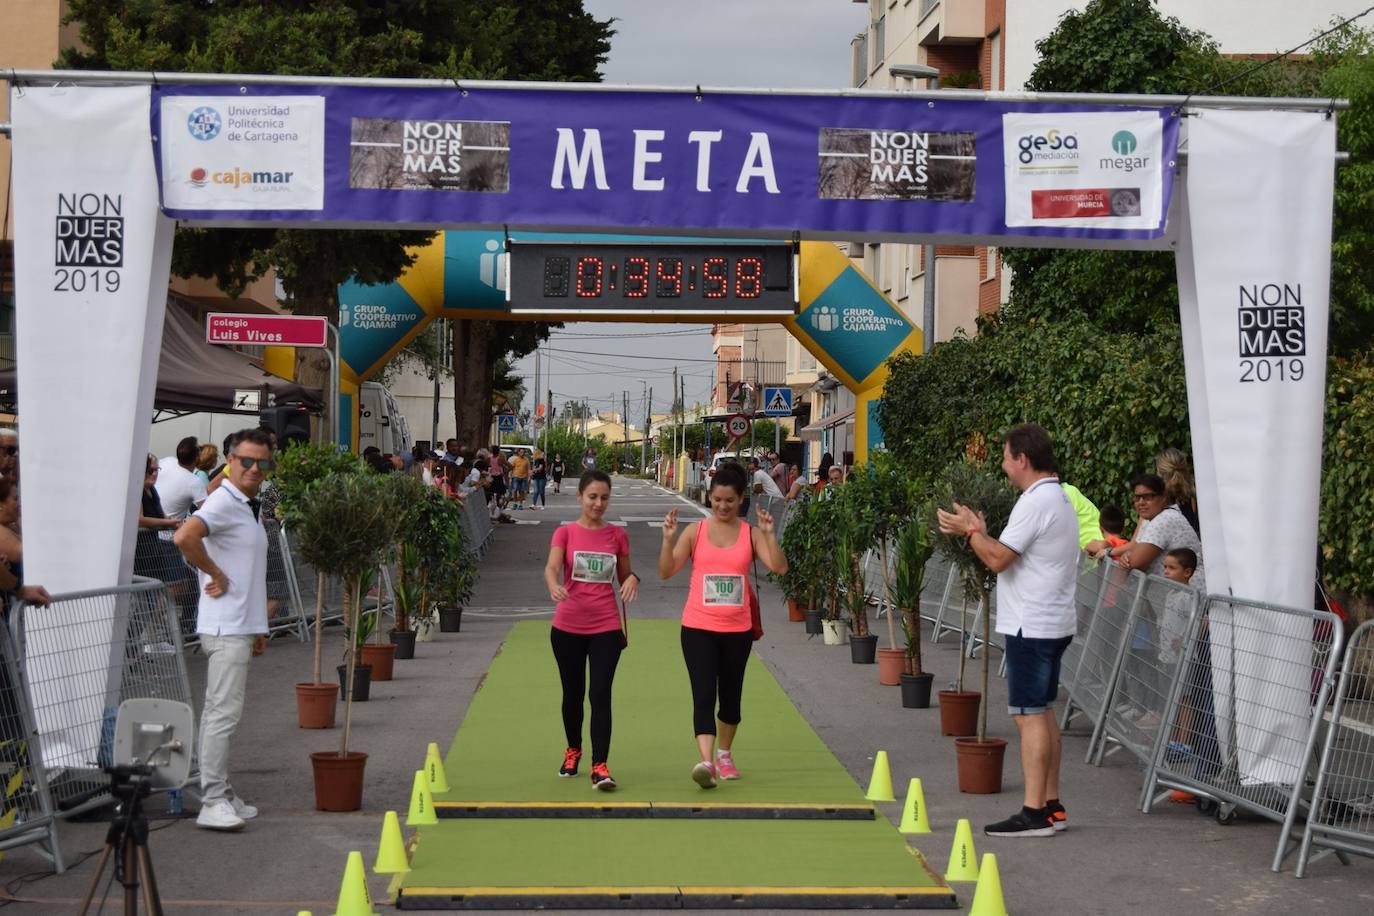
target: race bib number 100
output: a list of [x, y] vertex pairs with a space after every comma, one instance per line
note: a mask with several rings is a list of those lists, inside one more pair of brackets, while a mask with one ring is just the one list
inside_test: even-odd
[[585, 583], [609, 584], [614, 582], [617, 560], [615, 554], [587, 551], [575, 551], [573, 555], [572, 580]]
[[740, 575], [718, 575], [706, 574], [703, 580], [703, 601], [706, 606], [742, 606], [744, 602], [744, 577]]

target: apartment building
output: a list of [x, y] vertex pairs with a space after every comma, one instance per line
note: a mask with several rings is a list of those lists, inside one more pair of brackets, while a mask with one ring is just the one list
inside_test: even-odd
[[[1083, 10], [1090, 0], [853, 0], [869, 5], [870, 26], [850, 41], [853, 86], [871, 89], [973, 88], [994, 91], [1023, 89], [1038, 59], [1035, 44], [1052, 32], [1066, 12]], [[1225, 54], [1266, 55], [1290, 49], [1340, 19], [1362, 12], [1369, 4], [1363, 0], [1311, 0], [1297, 5], [1288, 0], [1156, 0], [1160, 15], [1177, 18], [1185, 27], [1211, 35]], [[1010, 279], [996, 247], [941, 245], [934, 248], [935, 341], [948, 340], [962, 329], [972, 334], [978, 314], [996, 311], [1010, 294]], [[889, 243], [851, 246], [851, 256], [862, 259], [862, 268], [917, 326], [923, 326], [923, 302], [928, 275], [923, 246]], [[939, 83], [891, 74], [892, 66], [922, 65], [939, 71]]]

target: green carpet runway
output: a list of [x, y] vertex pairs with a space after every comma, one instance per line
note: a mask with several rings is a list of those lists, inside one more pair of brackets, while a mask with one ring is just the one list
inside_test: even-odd
[[567, 908], [953, 908], [955, 895], [885, 818], [879, 816], [757, 657], [748, 663], [740, 732], [733, 751], [744, 778], [703, 791], [688, 776], [698, 758], [692, 733], [690, 691], [680, 652], [677, 621], [634, 621], [630, 646], [622, 655], [615, 682], [613, 743], [608, 763], [620, 787], [609, 794], [591, 789], [586, 756], [578, 779], [557, 776], [564, 744], [560, 715], [560, 687], [544, 620], [516, 624], [480, 686], [444, 762], [450, 792], [434, 796], [439, 825], [419, 828], [411, 870], [401, 881], [396, 904], [400, 909]]

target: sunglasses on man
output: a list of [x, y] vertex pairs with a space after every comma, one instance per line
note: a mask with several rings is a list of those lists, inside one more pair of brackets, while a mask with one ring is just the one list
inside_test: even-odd
[[244, 471], [251, 470], [256, 466], [264, 472], [269, 472], [275, 468], [275, 461], [270, 458], [255, 458], [236, 456], [235, 457]]

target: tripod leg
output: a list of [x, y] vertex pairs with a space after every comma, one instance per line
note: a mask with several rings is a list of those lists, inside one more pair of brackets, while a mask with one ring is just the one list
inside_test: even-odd
[[123, 878], [124, 900], [124, 911], [127, 916], [136, 916], [138, 909], [140, 865], [139, 848], [135, 842], [126, 842], [123, 852], [124, 859]]
[[138, 862], [142, 881], [144, 902], [147, 913], [151, 916], [163, 916], [159, 891], [157, 885], [150, 852], [146, 845], [139, 845], [138, 850]]
[[113, 844], [107, 843], [104, 848], [100, 859], [97, 865], [90, 885], [82, 902], [80, 912], [81, 916], [85, 916], [97, 890], [104, 872], [114, 848]]

